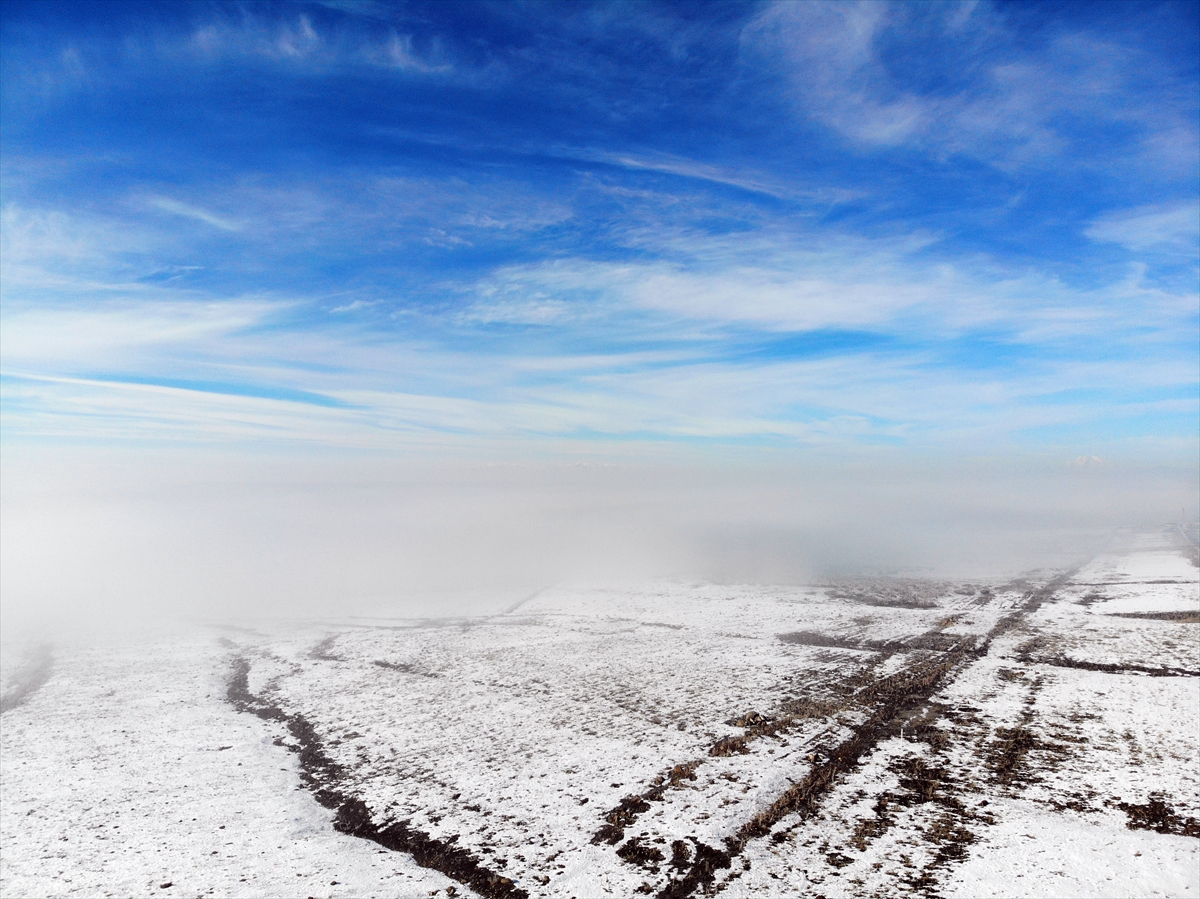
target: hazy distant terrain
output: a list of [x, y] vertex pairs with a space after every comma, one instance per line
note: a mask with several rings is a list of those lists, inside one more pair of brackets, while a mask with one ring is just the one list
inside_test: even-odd
[[272, 622], [5, 649], [2, 797], [3, 895], [451, 896], [822, 895], [1200, 896], [1200, 640], [1200, 593], [1190, 532], [1164, 529], [1139, 535], [1075, 572], [1039, 572], [1005, 582], [866, 579], [781, 588], [663, 583], [636, 590], [553, 588], [454, 618]]

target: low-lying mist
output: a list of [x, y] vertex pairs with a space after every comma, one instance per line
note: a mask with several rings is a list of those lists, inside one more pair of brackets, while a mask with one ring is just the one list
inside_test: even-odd
[[1116, 528], [1196, 517], [1195, 466], [1088, 461], [918, 458], [886, 453], [802, 459], [771, 455], [601, 461], [482, 461], [458, 458], [401, 463], [359, 456], [271, 458], [177, 452], [39, 453], [28, 447], [6, 453], [2, 474], [2, 616], [4, 627], [127, 620], [138, 617], [311, 616], [355, 614], [454, 615], [457, 596], [490, 591], [522, 592], [558, 583], [629, 584], [662, 577], [724, 582], [795, 583], [832, 576], [878, 574], [983, 578], [1078, 562], [1107, 545]]

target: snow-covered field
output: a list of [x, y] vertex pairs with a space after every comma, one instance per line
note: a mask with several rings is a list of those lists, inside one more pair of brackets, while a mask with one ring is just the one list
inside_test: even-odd
[[457, 617], [244, 622], [3, 647], [3, 726], [0, 732], [0, 894], [6, 897], [58, 895], [403, 896], [860, 896], [1200, 896], [1200, 584], [1185, 535], [1166, 530], [1136, 535], [1074, 573], [1040, 572], [1007, 582], [868, 579], [790, 587], [654, 584], [639, 590], [549, 588], [521, 601], [484, 599]]

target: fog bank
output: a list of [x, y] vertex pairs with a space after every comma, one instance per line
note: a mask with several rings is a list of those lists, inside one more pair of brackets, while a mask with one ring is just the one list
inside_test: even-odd
[[794, 583], [836, 574], [895, 573], [963, 578], [996, 576], [1037, 567], [1071, 564], [1103, 548], [1116, 528], [1196, 518], [1195, 465], [1061, 460], [930, 459], [885, 452], [838, 459], [743, 454], [737, 458], [540, 460], [425, 459], [403, 463], [359, 456], [273, 459], [166, 452], [43, 452], [21, 448], [6, 453], [2, 471], [1, 613], [4, 626], [168, 616], [192, 617], [372, 614], [454, 614], [456, 595], [465, 592], [530, 590], [561, 582], [628, 583], [661, 577], [738, 582]]

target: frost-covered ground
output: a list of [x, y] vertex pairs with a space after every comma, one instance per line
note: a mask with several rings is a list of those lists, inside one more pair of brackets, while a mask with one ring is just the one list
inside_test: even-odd
[[1200, 896], [1200, 586], [1186, 534], [1166, 530], [1137, 535], [1074, 573], [1040, 572], [1006, 583], [873, 579], [784, 588], [659, 584], [640, 590], [547, 589], [522, 601], [484, 598], [454, 617], [349, 619], [147, 631], [121, 639], [60, 640], [52, 646], [4, 646], [0, 805], [0, 892], [6, 897], [54, 895], [411, 896], [795, 896]]

